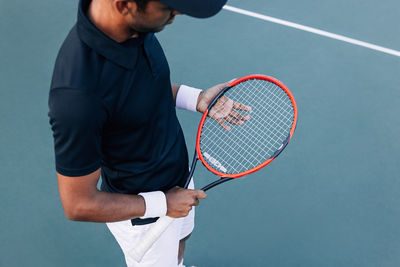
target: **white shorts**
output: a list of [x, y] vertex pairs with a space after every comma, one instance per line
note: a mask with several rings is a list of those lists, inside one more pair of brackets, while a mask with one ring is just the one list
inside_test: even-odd
[[[193, 231], [194, 225], [194, 218], [195, 212], [193, 207], [187, 217], [175, 219], [172, 223], [158, 240], [154, 244], [145, 255], [140, 263], [136, 262], [132, 257], [130, 253], [137, 243], [153, 224], [139, 225], [132, 226], [131, 220], [129, 220], [111, 223], [107, 223], [108, 228], [114, 236], [121, 248], [124, 254], [126, 262], [128, 267], [178, 267], [178, 257], [179, 241], [189, 235]], [[188, 188], [194, 188], [192, 181]]]

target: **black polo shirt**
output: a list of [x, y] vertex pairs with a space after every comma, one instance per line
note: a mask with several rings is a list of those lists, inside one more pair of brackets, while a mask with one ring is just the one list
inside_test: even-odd
[[169, 67], [161, 46], [152, 32], [119, 44], [106, 36], [92, 24], [86, 15], [90, 0], [81, 0], [78, 15], [78, 20], [61, 47], [55, 65], [49, 98], [49, 116], [54, 138], [56, 165], [56, 170], [64, 176], [81, 176], [89, 174], [101, 167], [102, 181], [101, 190], [111, 192], [135, 194], [141, 192], [160, 190], [165, 191], [176, 185], [183, 186], [188, 175], [188, 156], [183, 134], [175, 112], [175, 105], [172, 93]]

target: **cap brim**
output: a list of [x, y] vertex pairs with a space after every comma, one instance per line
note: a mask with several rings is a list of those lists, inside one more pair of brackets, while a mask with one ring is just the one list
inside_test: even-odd
[[213, 16], [219, 12], [225, 4], [226, 4], [227, 0], [158, 0], [167, 5], [175, 10], [187, 15], [198, 18], [207, 18]]

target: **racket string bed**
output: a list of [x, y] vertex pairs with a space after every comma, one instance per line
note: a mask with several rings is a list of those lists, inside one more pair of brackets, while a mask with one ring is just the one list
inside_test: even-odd
[[[281, 123], [283, 123], [289, 127], [291, 125], [289, 125], [285, 122], [284, 122], [281, 120], [280, 119]], [[286, 129], [282, 128], [278, 123], [277, 126], [281, 129], [279, 130], [284, 130]], [[256, 122], [260, 122], [263, 121], [258, 118], [255, 119], [257, 119]], [[261, 127], [266, 128], [265, 125], [261, 124]], [[244, 101], [241, 99], [237, 100], [240, 101]], [[255, 114], [252, 114], [252, 116], [253, 118]], [[283, 115], [282, 111], [280, 114]], [[272, 120], [268, 118], [270, 120], [273, 122]], [[268, 129], [269, 128], [265, 129], [268, 130]], [[273, 128], [272, 130], [274, 130]], [[246, 132], [245, 130], [244, 132]]]
[[231, 130], [226, 130], [215, 120], [211, 118], [207, 118], [204, 124], [201, 135], [200, 146], [202, 153], [206, 155], [205, 159], [210, 165], [223, 172], [228, 173], [238, 173], [256, 167], [272, 156], [284, 143], [289, 136], [291, 127], [293, 122], [293, 107], [288, 96], [281, 88], [273, 83], [253, 79], [241, 83], [232, 90], [228, 90], [225, 94], [225, 98], [220, 98], [215, 106], [211, 109], [214, 113], [230, 113], [227, 111], [217, 109], [226, 106], [222, 103], [230, 100], [253, 108], [251, 112], [236, 110], [241, 115], [250, 115], [250, 120], [241, 125], [230, 124]]

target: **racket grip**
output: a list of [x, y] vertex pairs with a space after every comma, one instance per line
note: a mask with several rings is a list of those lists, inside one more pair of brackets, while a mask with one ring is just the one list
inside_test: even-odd
[[131, 255], [136, 262], [140, 262], [144, 256], [147, 252], [163, 233], [174, 220], [174, 218], [167, 216], [165, 216], [158, 219], [145, 234], [139, 242], [138, 244], [133, 250]]

